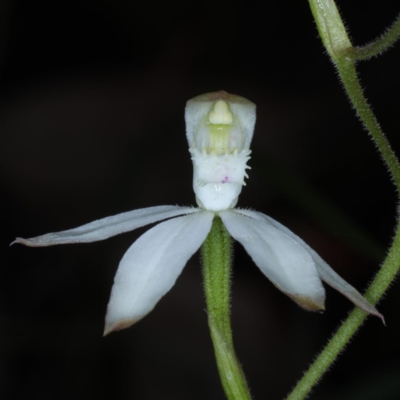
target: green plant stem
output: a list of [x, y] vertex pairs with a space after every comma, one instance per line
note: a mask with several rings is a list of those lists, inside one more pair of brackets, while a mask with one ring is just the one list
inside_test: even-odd
[[[344, 26], [333, 0], [309, 0], [310, 5], [322, 40], [337, 69], [346, 92], [357, 114], [370, 134], [377, 149], [381, 155], [388, 169], [400, 198], [400, 165], [376, 119], [365, 97], [358, 78], [355, 66], [356, 57], [352, 57], [361, 49], [355, 49], [351, 44]], [[366, 318], [367, 314], [359, 309], [354, 309], [340, 327], [286, 400], [297, 400], [304, 399], [310, 392], [347, 344]], [[382, 266], [366, 293], [365, 297], [374, 305], [379, 301], [390, 285], [399, 271], [400, 267], [400, 224], [398, 223], [394, 240]], [[393, 26], [374, 44], [364, 47], [366, 58], [381, 52], [394, 43], [400, 35], [400, 23], [398, 18]]]
[[361, 120], [371, 136], [376, 147], [388, 168], [398, 192], [400, 194], [400, 166], [396, 156], [391, 148], [389, 143], [379, 125], [365, 97], [358, 78], [354, 63], [346, 60], [343, 60], [336, 65], [341, 80], [352, 104]]
[[[337, 8], [334, 0], [309, 0], [310, 7], [316, 23], [319, 34], [326, 49], [336, 67], [347, 94], [357, 114], [370, 134], [374, 143], [388, 168], [394, 182], [397, 190], [400, 196], [400, 166], [398, 161], [376, 119], [365, 97], [359, 81], [355, 66], [355, 61], [352, 56], [356, 50], [352, 45], [343, 22]], [[400, 23], [398, 18], [389, 31], [374, 43], [381, 43], [381, 47], [392, 45], [394, 40], [396, 40], [400, 34]]]
[[202, 247], [203, 275], [205, 293], [208, 315], [208, 321], [214, 348], [218, 369], [225, 394], [229, 400], [251, 400], [250, 393], [241, 367], [237, 359], [234, 348], [230, 323], [230, 298], [232, 241], [220, 218], [216, 216], [209, 234]]
[[390, 28], [379, 38], [364, 46], [355, 47], [354, 56], [356, 60], [366, 60], [381, 54], [390, 48], [400, 37], [400, 14], [394, 22]]

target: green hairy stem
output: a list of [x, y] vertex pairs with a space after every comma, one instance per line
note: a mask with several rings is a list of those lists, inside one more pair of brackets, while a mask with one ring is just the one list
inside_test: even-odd
[[202, 246], [203, 276], [206, 301], [207, 305], [208, 321], [214, 348], [218, 369], [225, 394], [229, 400], [250, 400], [251, 396], [241, 367], [238, 361], [234, 350], [230, 320], [230, 293], [231, 275], [232, 241], [230, 236], [219, 217], [215, 217], [213, 223], [210, 233]]
[[[317, 25], [318, 31], [324, 45], [337, 70], [338, 74], [351, 103], [386, 165], [400, 198], [400, 165], [370, 106], [367, 101], [360, 84], [356, 69], [356, 61], [370, 58], [383, 52], [393, 45], [400, 38], [400, 17], [397, 18], [393, 24], [382, 36], [372, 43], [362, 47], [353, 47], [350, 41], [334, 0], [309, 0], [310, 7]], [[288, 397], [287, 400], [298, 400], [306, 398], [312, 389], [322, 377], [362, 324], [366, 317], [366, 313], [358, 309], [354, 309], [342, 324]], [[365, 295], [370, 302], [375, 305], [381, 298], [393, 281], [400, 268], [400, 224], [398, 224], [392, 245], [380, 269]]]

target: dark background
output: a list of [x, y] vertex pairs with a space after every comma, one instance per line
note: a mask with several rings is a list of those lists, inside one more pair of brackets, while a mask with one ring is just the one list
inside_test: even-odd
[[[140, 1], [18, 1], [0, 1], [0, 172], [2, 209], [0, 299], [0, 399], [20, 400], [85, 399], [197, 400], [223, 399], [208, 332], [198, 255], [192, 258], [174, 288], [163, 298], [152, 313], [131, 329], [102, 338], [104, 316], [114, 274], [124, 252], [145, 228], [98, 243], [35, 249], [7, 245], [17, 236], [27, 237], [70, 228], [102, 217], [138, 208], [168, 204], [194, 205], [191, 183], [192, 169], [185, 136], [183, 114], [185, 102], [196, 95], [221, 89], [247, 97], [258, 105], [258, 118], [253, 144], [250, 177], [238, 204], [270, 214], [308, 242], [348, 281], [363, 291], [378, 268], [395, 230], [396, 194], [377, 152], [353, 112], [320, 43], [307, 1], [251, 1], [187, 2], [175, 0], [161, 4]], [[306, 313], [273, 286], [259, 271], [242, 248], [235, 246], [232, 318], [236, 346], [255, 399], [283, 399], [353, 305], [328, 287], [326, 313]], [[312, 399], [400, 399], [399, 286], [396, 282], [378, 308], [388, 321], [386, 329], [377, 318], [370, 318], [313, 394]], [[368, 97], [395, 150], [399, 153], [400, 67], [400, 44], [383, 56], [360, 65], [361, 78]], [[398, 1], [339, 1], [355, 44], [363, 44], [379, 35], [400, 11]]]

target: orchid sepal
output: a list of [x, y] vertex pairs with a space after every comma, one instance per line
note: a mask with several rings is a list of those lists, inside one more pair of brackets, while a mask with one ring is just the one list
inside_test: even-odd
[[47, 234], [27, 239], [17, 237], [11, 244], [19, 243], [31, 247], [44, 247], [62, 244], [87, 243], [104, 240], [109, 238], [147, 225], [153, 223], [176, 216], [198, 212], [199, 210], [193, 207], [171, 206], [155, 206], [122, 213], [97, 220], [72, 229]]

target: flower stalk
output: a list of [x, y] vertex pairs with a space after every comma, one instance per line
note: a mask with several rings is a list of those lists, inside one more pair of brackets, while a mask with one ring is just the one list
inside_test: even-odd
[[[370, 44], [363, 47], [353, 47], [349, 39], [343, 22], [335, 4], [334, 0], [309, 0], [310, 7], [317, 25], [321, 39], [337, 70], [341, 81], [353, 107], [369, 134], [388, 169], [399, 196], [400, 196], [400, 164], [364, 95], [356, 70], [356, 61], [366, 59], [379, 54], [388, 49], [400, 36], [400, 21], [399, 16], [392, 26], [378, 39]], [[288, 397], [287, 400], [300, 400], [305, 398], [329, 368], [365, 320], [367, 314], [359, 309], [354, 309], [340, 327]], [[400, 253], [400, 224], [398, 224], [393, 242], [387, 256], [380, 269], [365, 295], [366, 299], [375, 306], [394, 280], [400, 269], [399, 259]]]
[[364, 126], [370, 135], [376, 147], [384, 161], [388, 169], [397, 190], [400, 194], [400, 166], [396, 156], [393, 151], [372, 110], [368, 103], [363, 91], [356, 71], [355, 62], [346, 60], [340, 61], [336, 66], [341, 80], [344, 86], [346, 92], [358, 116], [361, 120]]
[[217, 365], [224, 391], [229, 400], [247, 400], [251, 398], [244, 374], [236, 356], [233, 344], [232, 333], [230, 322], [230, 294], [231, 276], [232, 242], [231, 238], [224, 225], [219, 217], [215, 217], [213, 223], [210, 233], [202, 246], [203, 278], [205, 294], [207, 306], [208, 320], [211, 336], [213, 342]]
[[356, 60], [366, 60], [381, 54], [387, 50], [399, 39], [400, 35], [400, 15], [398, 15], [396, 19], [392, 25], [382, 34], [380, 38], [371, 42], [364, 46], [356, 47]]

